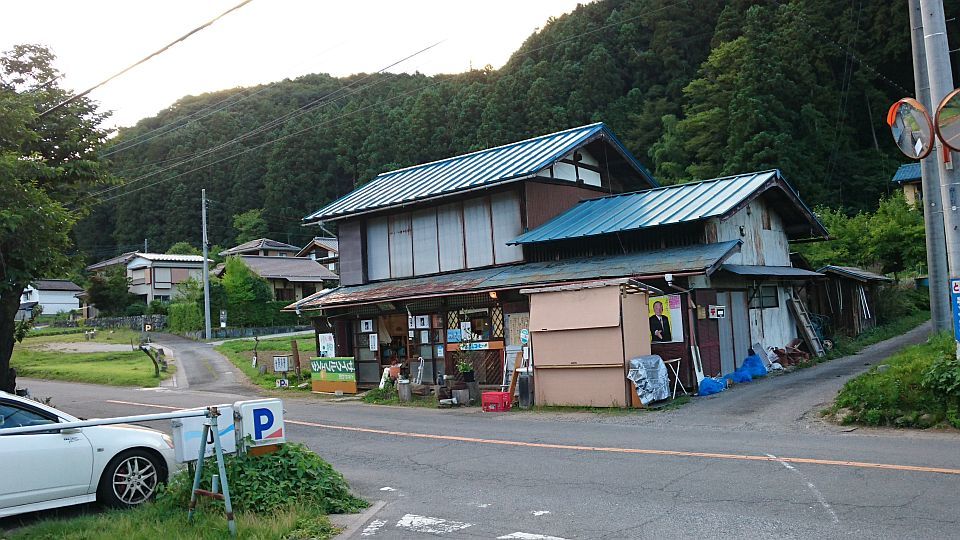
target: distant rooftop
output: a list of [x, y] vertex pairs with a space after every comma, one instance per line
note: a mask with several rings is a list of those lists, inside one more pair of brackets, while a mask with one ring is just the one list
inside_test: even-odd
[[82, 291], [83, 288], [69, 280], [61, 279], [41, 279], [32, 281], [32, 287], [38, 290], [59, 291]]
[[177, 262], [198, 263], [202, 263], [204, 260], [203, 256], [199, 255], [162, 254], [158, 253], [139, 253], [139, 252], [132, 255], [131, 259], [137, 257], [152, 261]]
[[119, 265], [125, 265], [137, 252], [127, 252], [112, 258], [92, 264], [86, 267], [86, 270], [92, 271]]
[[911, 163], [901, 165], [892, 178], [892, 182], [901, 184], [919, 181], [921, 180], [921, 166], [919, 162]]
[[241, 256], [242, 261], [256, 274], [266, 279], [285, 279], [292, 282], [314, 282], [339, 280], [339, 276], [323, 265], [309, 258], [301, 257], [259, 256]]
[[220, 256], [226, 256], [256, 252], [263, 250], [281, 251], [294, 253], [298, 252], [301, 248], [292, 245], [266, 238], [261, 238], [246, 242], [228, 249], [219, 253]]

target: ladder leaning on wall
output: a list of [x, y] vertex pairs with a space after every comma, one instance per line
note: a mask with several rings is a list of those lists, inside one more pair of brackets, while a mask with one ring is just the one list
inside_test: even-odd
[[802, 337], [809, 348], [818, 357], [822, 357], [825, 355], [823, 343], [816, 331], [806, 308], [794, 291], [790, 296], [789, 305], [794, 316]]

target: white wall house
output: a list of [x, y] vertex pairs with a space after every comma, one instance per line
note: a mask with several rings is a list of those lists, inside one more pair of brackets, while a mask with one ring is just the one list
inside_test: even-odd
[[67, 312], [79, 309], [80, 305], [76, 294], [83, 291], [82, 287], [68, 280], [54, 279], [44, 279], [35, 281], [25, 289], [21, 299], [21, 304], [33, 302], [38, 302], [43, 309], [42, 313], [48, 315]]
[[139, 296], [144, 299], [145, 303], [149, 303], [154, 300], [169, 301], [179, 295], [178, 285], [190, 279], [202, 280], [203, 257], [194, 255], [181, 255], [146, 253], [135, 253], [127, 263], [127, 276], [131, 279], [130, 292]]

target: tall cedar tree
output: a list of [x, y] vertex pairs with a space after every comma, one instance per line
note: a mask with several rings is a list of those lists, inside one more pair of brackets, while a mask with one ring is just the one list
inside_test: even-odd
[[67, 251], [71, 246], [70, 230], [92, 201], [88, 194], [109, 179], [98, 154], [107, 133], [99, 127], [105, 116], [97, 112], [94, 103], [86, 99], [79, 99], [43, 117], [38, 114], [69, 98], [69, 92], [59, 86], [60, 75], [52, 66], [54, 55], [44, 47], [35, 45], [20, 45], [0, 55], [0, 390], [13, 391], [17, 382], [10, 361], [16, 339], [16, 316], [21, 296], [26, 286], [35, 279], [56, 276], [64, 272], [69, 261]]

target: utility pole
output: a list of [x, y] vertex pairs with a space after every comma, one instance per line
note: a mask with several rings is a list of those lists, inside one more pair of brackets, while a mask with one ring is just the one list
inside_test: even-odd
[[[942, 0], [920, 0], [926, 62], [929, 80], [931, 105], [938, 106], [946, 95], [954, 89]], [[933, 151], [936, 155], [939, 169], [945, 239], [950, 278], [960, 278], [960, 195], [951, 160], [952, 154], [935, 136]], [[960, 359], [960, 342], [957, 342], [957, 354]], [[931, 109], [930, 114], [934, 115], [935, 111]]]
[[207, 205], [205, 191], [203, 188], [201, 193], [202, 199], [202, 245], [203, 267], [204, 305], [205, 331], [205, 339], [210, 340], [212, 336], [210, 312], [210, 297], [208, 251], [207, 218]]
[[149, 253], [148, 246], [148, 240], [146, 237], [144, 240], [144, 253]]
[[[931, 316], [935, 332], [951, 329], [952, 317], [951, 311], [943, 212], [941, 202], [939, 169], [936, 156], [932, 153], [921, 161], [923, 217], [924, 218]], [[909, 0], [911, 35], [914, 75], [917, 99], [927, 110], [933, 116], [937, 104], [931, 102], [930, 88], [927, 70], [920, 0]]]

